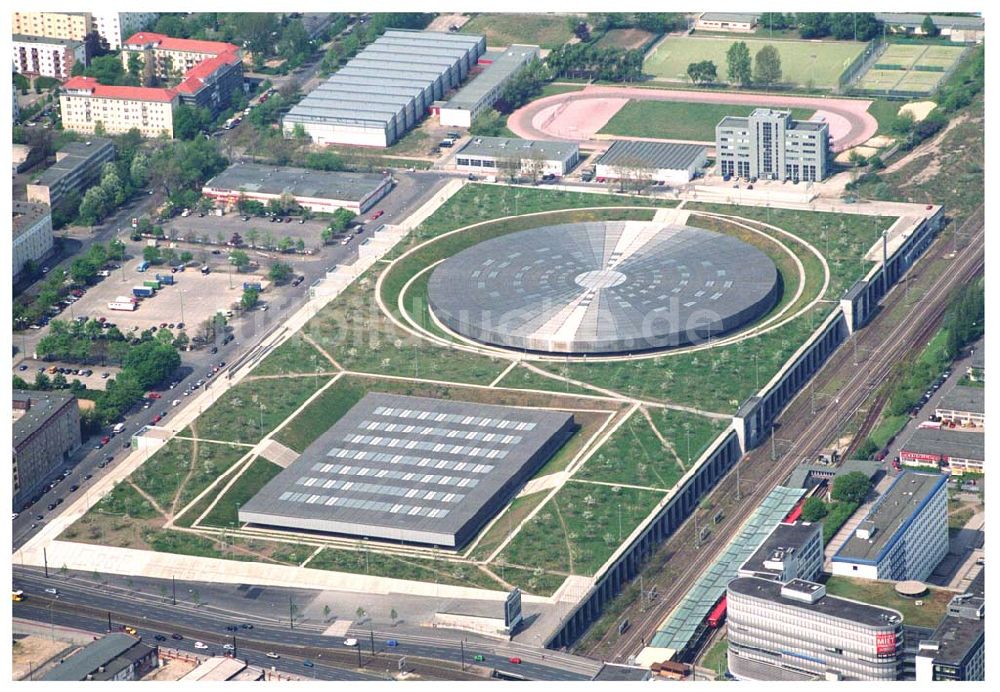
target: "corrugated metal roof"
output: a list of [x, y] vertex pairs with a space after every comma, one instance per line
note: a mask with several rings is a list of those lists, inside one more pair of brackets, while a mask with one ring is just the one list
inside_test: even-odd
[[984, 433], [957, 431], [924, 428], [915, 430], [913, 434], [902, 446], [902, 450], [914, 453], [937, 454], [952, 457], [979, 460], [983, 461], [985, 456], [984, 449]]
[[524, 65], [539, 54], [539, 47], [531, 45], [512, 45], [498, 58], [484, 69], [482, 73], [473, 79], [456, 94], [447, 104], [447, 108], [474, 110], [488, 93], [507, 79]]
[[951, 410], [984, 414], [985, 406], [985, 389], [981, 387], [958, 385], [942, 397], [936, 408], [940, 410]]
[[479, 156], [509, 156], [515, 153], [528, 157], [537, 154], [545, 160], [565, 161], [579, 154], [579, 146], [576, 142], [531, 140], [500, 137], [475, 137], [459, 150], [459, 154]]
[[[931, 15], [932, 20], [937, 28], [941, 29], [950, 28], [980, 30], [984, 30], [985, 22], [983, 17], [965, 16]], [[907, 26], [914, 28], [920, 27], [927, 15], [915, 13], [875, 13], [875, 18], [879, 21], [890, 25]]]
[[402, 45], [391, 43], [377, 43], [369, 46], [358, 54], [359, 56], [384, 55], [407, 56], [410, 60], [453, 66], [460, 64], [467, 52], [460, 49], [447, 49], [443, 51], [435, 47], [416, 45]]
[[41, 680], [56, 681], [81, 681], [101, 667], [140, 643], [138, 639], [123, 633], [116, 632], [109, 634], [89, 644], [77, 653], [51, 669], [41, 677]]
[[207, 182], [204, 187], [278, 195], [287, 192], [297, 197], [358, 201], [368, 196], [384, 182], [383, 176], [377, 174], [325, 171], [288, 167], [280, 168], [255, 164], [234, 164]]
[[598, 159], [597, 164], [613, 166], [639, 163], [650, 168], [679, 170], [686, 169], [694, 163], [704, 159], [707, 150], [704, 145], [672, 143], [616, 140], [606, 152]]
[[419, 30], [393, 29], [387, 29], [383, 35], [387, 37], [394, 37], [417, 38], [428, 41], [433, 41], [448, 44], [460, 44], [469, 46], [470, 49], [478, 45], [485, 46], [485, 37], [481, 35], [423, 31]]

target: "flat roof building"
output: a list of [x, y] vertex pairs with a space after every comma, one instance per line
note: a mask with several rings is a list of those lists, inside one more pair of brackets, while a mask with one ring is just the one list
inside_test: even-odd
[[369, 393], [239, 510], [239, 521], [258, 525], [454, 548], [464, 545], [570, 437], [576, 427], [571, 413], [376, 393]]
[[801, 464], [795, 467], [789, 477], [787, 485], [793, 487], [810, 488], [824, 481], [831, 481], [837, 477], [849, 473], [857, 472], [864, 473], [871, 481], [884, 472], [882, 463], [870, 460], [860, 460], [846, 459], [835, 465], [830, 465], [817, 463], [807, 464]]
[[[341, 144], [386, 147], [392, 145], [423, 118], [432, 103], [460, 84], [485, 50], [485, 37], [432, 32], [416, 32], [390, 29], [359, 53], [318, 88], [312, 91], [282, 118], [284, 136], [291, 136], [299, 124], [316, 144]], [[383, 85], [394, 88], [391, 94], [383, 89]], [[380, 95], [378, 99], [366, 99], [370, 95]]]
[[896, 680], [902, 644], [902, 615], [897, 611], [828, 595], [824, 585], [798, 579], [783, 583], [763, 578], [741, 577], [729, 582], [727, 590], [728, 646], [728, 664], [730, 672], [739, 680], [773, 681], [842, 680], [890, 681]]
[[49, 479], [81, 444], [79, 409], [75, 395], [57, 392], [20, 390], [14, 389], [12, 399], [13, 429], [13, 505], [19, 511], [43, 488]]
[[859, 578], [900, 581], [907, 580], [925, 580], [948, 552], [947, 480], [945, 475], [903, 471], [894, 481], [832, 558], [832, 574]]
[[541, 141], [499, 137], [474, 137], [459, 150], [454, 159], [454, 165], [457, 170], [483, 174], [518, 175], [528, 175], [536, 178], [548, 174], [563, 176], [575, 166], [579, 159], [579, 144], [574, 142]]
[[533, 45], [522, 45], [516, 44], [511, 46], [493, 61], [486, 65], [482, 72], [463, 87], [439, 109], [440, 122], [443, 126], [460, 127], [469, 127], [476, 118], [496, 103], [507, 84], [533, 60], [540, 56], [540, 47]]
[[716, 165], [720, 176], [801, 181], [820, 181], [827, 177], [829, 170], [829, 126], [826, 122], [793, 120], [790, 111], [779, 111], [766, 108], [757, 108], [747, 117], [726, 116], [716, 127]]
[[754, 13], [704, 12], [698, 18], [695, 25], [696, 29], [712, 31], [721, 31], [743, 33], [752, 32], [757, 23], [759, 14]]
[[84, 42], [73, 40], [16, 34], [12, 37], [13, 43], [13, 71], [28, 76], [43, 76], [63, 80], [68, 79], [74, 66], [78, 63], [87, 64], [87, 56]]
[[391, 177], [375, 174], [323, 171], [299, 168], [269, 166], [257, 164], [238, 163], [231, 166], [205, 183], [202, 189], [202, 194], [215, 200], [222, 207], [235, 207], [241, 198], [267, 203], [272, 200], [280, 200], [283, 195], [291, 195], [297, 204], [317, 212], [331, 213], [342, 207], [358, 214], [363, 213], [391, 190], [392, 182]]
[[[942, 36], [948, 37], [955, 42], [981, 42], [985, 35], [985, 19], [980, 16], [956, 16], [932, 14], [930, 18]], [[909, 33], [920, 35], [924, 34], [923, 23], [928, 14], [920, 13], [875, 13], [876, 20], [883, 23], [888, 31], [895, 33]]]
[[948, 613], [929, 638], [920, 641], [915, 663], [917, 682], [950, 680], [965, 681], [980, 681], [985, 679], [985, 569], [979, 572], [966, 593], [953, 597], [948, 609]]
[[28, 261], [38, 262], [49, 254], [53, 247], [53, 232], [50, 206], [18, 200], [12, 200], [12, 277], [16, 280]]
[[26, 186], [28, 201], [45, 204], [54, 209], [60, 208], [75, 194], [81, 197], [88, 188], [99, 180], [104, 163], [115, 159], [115, 149], [111, 140], [103, 138], [93, 138], [85, 142], [72, 142], [65, 145], [56, 154], [56, 162]]
[[909, 466], [929, 466], [947, 471], [954, 475], [960, 475], [966, 472], [984, 473], [985, 443], [984, 433], [978, 432], [923, 428], [915, 430], [909, 439], [901, 446], [900, 457], [903, 464]]
[[944, 395], [936, 406], [935, 415], [939, 417], [944, 421], [950, 421], [968, 427], [983, 427], [985, 423], [985, 388], [976, 386], [957, 385], [951, 391]]
[[131, 681], [138, 680], [158, 665], [158, 647], [144, 644], [140, 639], [123, 633], [115, 632], [106, 635], [96, 640], [51, 669], [39, 679], [46, 681]]
[[596, 176], [609, 179], [638, 179], [676, 185], [687, 183], [706, 165], [706, 147], [702, 145], [692, 144], [621, 140], [616, 140], [596, 162]]
[[824, 558], [821, 524], [800, 522], [795, 524], [779, 523], [771, 533], [747, 561], [740, 566], [738, 573], [739, 577], [758, 577], [781, 582], [786, 582], [796, 578], [814, 582], [821, 576]]

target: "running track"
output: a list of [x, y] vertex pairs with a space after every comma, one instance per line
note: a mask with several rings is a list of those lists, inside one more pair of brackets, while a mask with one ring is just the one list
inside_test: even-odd
[[799, 107], [818, 110], [829, 124], [833, 150], [837, 152], [861, 144], [876, 134], [878, 123], [867, 111], [870, 101], [864, 100], [807, 97], [776, 94], [704, 92], [628, 87], [589, 86], [581, 91], [554, 95], [537, 100], [514, 112], [508, 120], [508, 127], [519, 137], [530, 139], [574, 141], [602, 146], [607, 146], [607, 140], [594, 140], [593, 137], [628, 100], [647, 100], [744, 105], [766, 104], [775, 107]]

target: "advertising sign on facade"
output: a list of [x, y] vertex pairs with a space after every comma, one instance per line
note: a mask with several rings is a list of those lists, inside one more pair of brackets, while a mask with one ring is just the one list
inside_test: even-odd
[[894, 632], [876, 633], [876, 655], [890, 654], [894, 654], [897, 648], [896, 635]]

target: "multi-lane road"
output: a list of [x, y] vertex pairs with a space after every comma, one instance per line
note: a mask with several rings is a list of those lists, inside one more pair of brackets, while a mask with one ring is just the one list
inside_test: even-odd
[[[224, 653], [223, 644], [232, 643], [234, 634], [225, 628], [236, 625], [235, 642], [238, 657], [256, 665], [274, 666], [279, 670], [329, 679], [385, 679], [387, 669], [390, 674], [398, 672], [400, 658], [406, 657], [406, 669], [424, 677], [440, 679], [473, 679], [488, 676], [494, 669], [511, 671], [534, 680], [588, 680], [600, 665], [577, 657], [511, 643], [464, 637], [454, 632], [419, 634], [405, 628], [385, 630], [355, 627], [345, 635], [360, 640], [357, 648], [344, 646], [344, 637], [323, 635], [324, 623], [297, 624], [292, 629], [283, 608], [271, 608], [270, 612], [248, 606], [243, 614], [231, 607], [243, 598], [237, 585], [214, 585], [213, 592], [220, 603], [196, 605], [183, 599], [173, 606], [169, 595], [153, 595], [154, 584], [162, 584], [161, 594], [172, 594], [174, 587], [181, 595], [205, 585], [178, 581], [142, 579], [143, 590], [109, 588], [80, 576], [72, 577], [51, 572], [47, 579], [39, 569], [14, 567], [14, 587], [26, 592], [27, 600], [13, 605], [13, 616], [43, 624], [70, 626], [96, 632], [107, 631], [109, 612], [113, 629], [126, 625], [134, 627], [143, 638], [165, 637], [162, 645], [192, 651], [195, 640], [209, 645], [207, 652]], [[317, 665], [306, 669], [301, 662], [308, 659]], [[268, 651], [281, 655], [280, 659], [266, 658]], [[185, 637], [179, 641], [172, 638], [175, 633]], [[521, 658], [521, 663], [511, 663], [513, 657]], [[57, 594], [46, 593], [46, 589], [57, 589]]]

